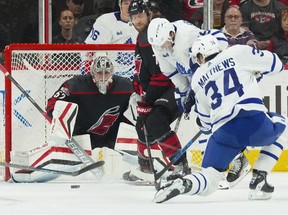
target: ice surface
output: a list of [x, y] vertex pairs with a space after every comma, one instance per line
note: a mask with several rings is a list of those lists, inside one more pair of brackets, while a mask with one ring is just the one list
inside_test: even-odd
[[[100, 182], [87, 181], [79, 182], [71, 182], [29, 183], [12, 183], [0, 182], [0, 215], [288, 215], [288, 173], [271, 173], [268, 177], [268, 181], [275, 186], [275, 191], [270, 200], [262, 201], [249, 201], [247, 197], [249, 192], [248, 186], [251, 176], [250, 172], [238, 185], [229, 190], [219, 190], [207, 197], [181, 195], [161, 204], [157, 204], [153, 202], [153, 198], [155, 191], [154, 186], [142, 186], [130, 185], [119, 179], [105, 179]], [[71, 189], [71, 184], [79, 184], [81, 188], [75, 189]]]

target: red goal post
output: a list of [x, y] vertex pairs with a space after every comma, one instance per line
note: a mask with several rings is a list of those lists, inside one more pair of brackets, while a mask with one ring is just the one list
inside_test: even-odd
[[[131, 44], [127, 45], [123, 44], [103, 44], [99, 45], [85, 44], [11, 44], [5, 48], [4, 52], [5, 62], [5, 67], [17, 81], [44, 111], [47, 101], [60, 86], [64, 81], [76, 75], [87, 73], [90, 69], [93, 58], [97, 52], [107, 52], [114, 64], [114, 73], [122, 76], [131, 78], [134, 73], [134, 55], [135, 45]], [[24, 95], [13, 85], [9, 79], [5, 77], [5, 151], [4, 153], [6, 162], [10, 162], [10, 152], [14, 149], [21, 151], [31, 150], [47, 143], [47, 138], [49, 130], [49, 123]], [[10, 178], [9, 168], [5, 168], [5, 180]]]

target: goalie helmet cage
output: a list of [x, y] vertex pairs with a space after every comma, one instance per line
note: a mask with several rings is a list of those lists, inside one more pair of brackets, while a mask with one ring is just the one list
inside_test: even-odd
[[[89, 73], [90, 67], [94, 58], [101, 53], [105, 52], [111, 59], [114, 65], [114, 74], [130, 78], [134, 75], [134, 56], [135, 44], [51, 44], [11, 44], [5, 48], [4, 52], [5, 62], [5, 67], [11, 75], [25, 90], [44, 111], [48, 100], [64, 81], [71, 78], [76, 75]], [[46, 145], [49, 131], [49, 123], [17, 87], [13, 85], [9, 79], [5, 76], [5, 149], [4, 153], [6, 162], [11, 162], [10, 153], [13, 149], [19, 151], [33, 151], [43, 145]], [[6, 182], [10, 177], [10, 172], [9, 168], [5, 168], [4, 179]]]

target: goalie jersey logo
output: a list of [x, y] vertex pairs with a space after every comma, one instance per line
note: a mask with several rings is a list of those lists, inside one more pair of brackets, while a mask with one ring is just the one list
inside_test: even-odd
[[119, 116], [119, 110], [120, 106], [115, 106], [105, 111], [94, 125], [91, 126], [88, 130], [88, 132], [93, 133], [98, 135], [102, 135], [106, 134], [109, 130], [110, 127], [115, 123]]

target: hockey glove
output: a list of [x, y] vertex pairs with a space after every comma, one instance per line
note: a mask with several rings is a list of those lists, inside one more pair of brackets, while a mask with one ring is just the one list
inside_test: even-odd
[[193, 105], [195, 104], [194, 92], [189, 88], [187, 91], [181, 92], [180, 93], [179, 89], [175, 89], [174, 95], [176, 100], [176, 103], [179, 109], [184, 113], [190, 113]]
[[143, 121], [141, 122], [145, 123], [147, 117], [151, 112], [153, 108], [153, 105], [152, 104], [145, 101], [138, 101], [137, 104], [136, 111], [137, 109], [138, 116], [138, 120]]
[[196, 124], [198, 125], [199, 129], [203, 134], [208, 135], [212, 133], [211, 128], [212, 127], [210, 127], [204, 123], [203, 124], [198, 116], [196, 119]]

